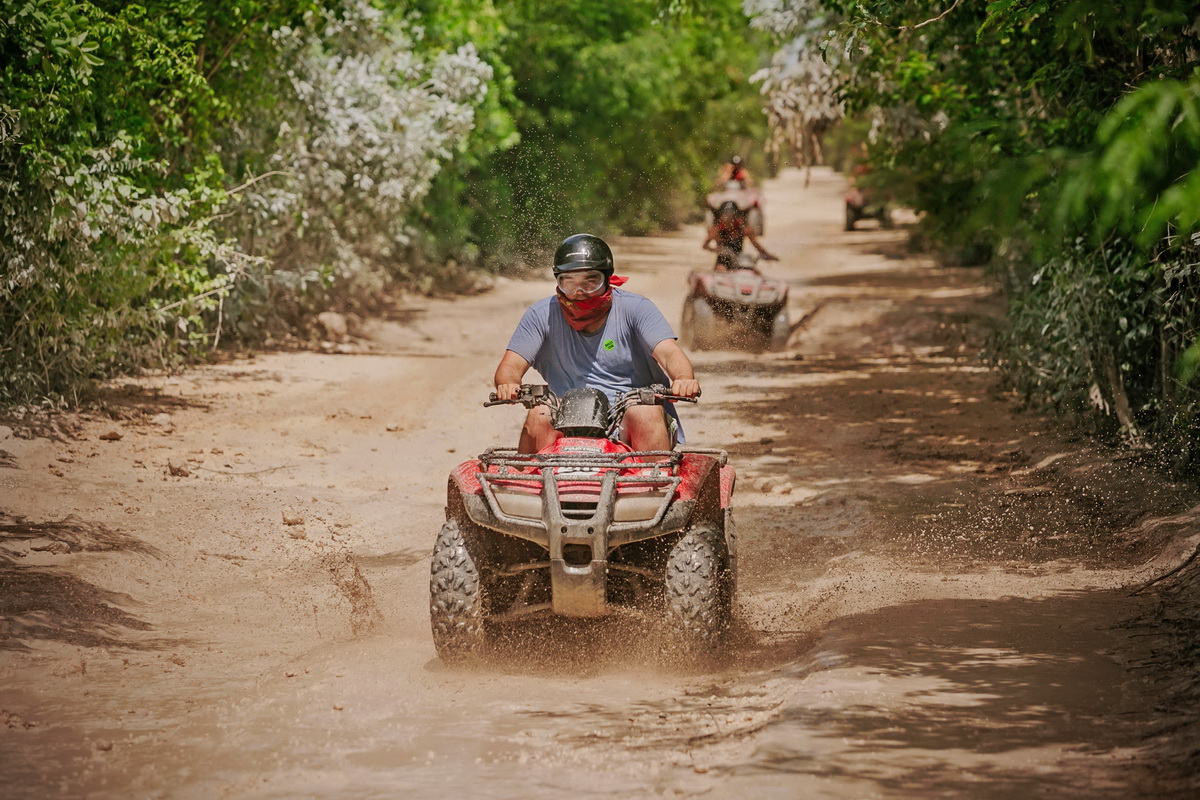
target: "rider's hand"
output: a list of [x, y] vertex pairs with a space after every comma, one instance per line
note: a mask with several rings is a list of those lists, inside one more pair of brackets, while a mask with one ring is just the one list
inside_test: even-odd
[[701, 391], [699, 382], [694, 379], [677, 379], [672, 381], [670, 389], [670, 393], [678, 396], [691, 398], [700, 396]]
[[498, 401], [508, 401], [516, 399], [520, 389], [520, 384], [513, 384], [498, 384], [496, 387], [496, 397]]

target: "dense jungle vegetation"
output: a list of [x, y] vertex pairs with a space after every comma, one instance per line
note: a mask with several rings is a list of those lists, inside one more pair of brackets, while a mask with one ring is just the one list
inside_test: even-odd
[[1200, 15], [1189, 0], [1135, 0], [1100, 4], [1084, 0], [612, 0], [296, 0], [143, 0], [0, 0], [0, 403], [71, 399], [92, 378], [185, 360], [231, 340], [252, 342], [304, 324], [318, 309], [356, 310], [395, 283], [422, 289], [461, 279], [468, 268], [508, 269], [530, 260], [565, 231], [638, 232], [674, 225], [688, 215], [720, 159], [768, 139], [781, 158], [803, 164], [829, 159], [830, 131], [866, 140], [872, 182], [921, 216], [915, 239], [953, 263], [989, 264], [1009, 297], [1009, 314], [994, 340], [994, 356], [1009, 384], [1028, 400], [1135, 444], [1155, 443], [1182, 468], [1200, 462], [1195, 443], [1200, 425], [1200, 235]]
[[923, 214], [917, 237], [944, 253], [948, 263], [990, 264], [1007, 292], [1010, 312], [994, 342], [994, 356], [1010, 385], [1030, 402], [1077, 419], [1097, 431], [1141, 445], [1157, 444], [1179, 467], [1198, 465], [1200, 324], [1200, 8], [1187, 0], [991, 0], [868, 0], [746, 0], [756, 25], [772, 33], [779, 49], [768, 72], [769, 108], [780, 143], [811, 159], [826, 129], [845, 122], [865, 131], [874, 181], [900, 202]]
[[303, 325], [320, 309], [358, 310], [396, 283], [427, 290], [439, 281], [462, 285], [466, 268], [512, 269], [576, 229], [636, 232], [679, 223], [730, 148], [763, 141], [767, 129], [750, 76], [763, 56], [737, 0], [708, 2], [701, 16], [661, 0], [163, 0], [0, 0], [0, 402], [73, 402], [92, 379], [185, 361], [231, 339], [250, 342]]

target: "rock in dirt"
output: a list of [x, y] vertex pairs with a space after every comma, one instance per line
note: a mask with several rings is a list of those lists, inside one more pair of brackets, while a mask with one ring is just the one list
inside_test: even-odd
[[282, 511], [282, 520], [285, 525], [291, 526], [302, 525], [306, 519], [302, 513], [289, 511]]
[[4, 426], [0, 426], [0, 441], [8, 439], [12, 437], [14, 432], [11, 427]]
[[348, 337], [348, 324], [345, 316], [339, 313], [331, 311], [326, 311], [317, 315], [317, 321], [323, 328], [328, 338], [336, 342], [344, 342]]
[[164, 413], [155, 414], [151, 419], [152, 423], [161, 427], [165, 433], [169, 433], [175, 431], [175, 425], [171, 415]]
[[99, 435], [98, 439], [105, 441], [118, 441], [123, 438], [123, 434], [117, 431], [113, 430]]
[[29, 540], [30, 550], [40, 552], [46, 552], [54, 554], [65, 554], [71, 551], [70, 545], [65, 542], [43, 538]]
[[176, 465], [169, 461], [168, 460], [167, 467], [168, 475], [179, 477], [187, 477], [191, 476], [191, 471], [184, 465]]

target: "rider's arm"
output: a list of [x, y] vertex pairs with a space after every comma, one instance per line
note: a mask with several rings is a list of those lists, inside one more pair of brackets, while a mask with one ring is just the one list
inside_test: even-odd
[[523, 357], [511, 350], [506, 350], [495, 372], [494, 381], [498, 400], [510, 400], [515, 399], [523, 377], [530, 367], [530, 363]]
[[775, 259], [776, 257], [767, 251], [763, 244], [758, 240], [749, 224], [743, 223], [744, 234], [764, 258], [769, 259]]
[[702, 249], [709, 250], [716, 249], [708, 247], [710, 242], [715, 242], [717, 238], [717, 226], [713, 225], [708, 231], [707, 236], [702, 245]]
[[652, 355], [656, 361], [663, 369], [671, 380], [671, 394], [687, 397], [696, 397], [700, 395], [700, 384], [695, 380], [693, 367], [689, 359], [673, 338], [669, 338], [662, 341], [653, 348]]

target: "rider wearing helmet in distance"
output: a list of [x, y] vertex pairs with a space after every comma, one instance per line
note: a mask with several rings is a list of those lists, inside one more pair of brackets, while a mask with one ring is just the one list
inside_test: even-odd
[[[645, 298], [618, 288], [626, 279], [614, 275], [613, 253], [603, 239], [590, 234], [576, 234], [563, 240], [554, 254], [553, 272], [557, 286], [555, 295], [540, 300], [525, 311], [493, 376], [498, 400], [514, 400], [525, 373], [533, 366], [559, 397], [575, 388], [597, 388], [612, 400], [625, 391], [654, 384], [669, 385], [671, 394], [696, 398], [701, 392], [690, 361], [677, 344], [675, 334], [655, 304]], [[673, 405], [659, 406], [632, 406], [625, 415], [623, 437], [636, 451], [668, 450], [683, 437]], [[536, 453], [559, 437], [551, 424], [549, 409], [539, 405], [528, 412], [517, 449], [522, 453]]]
[[730, 181], [739, 181], [745, 189], [751, 182], [749, 172], [745, 167], [741, 155], [733, 155], [722, 167], [720, 173], [720, 182], [724, 184]]
[[714, 224], [710, 227], [701, 249], [717, 251], [715, 270], [727, 271], [736, 267], [737, 256], [742, 252], [744, 241], [747, 237], [758, 251], [763, 259], [771, 261], [778, 260], [776, 256], [768, 252], [756, 236], [735, 203], [727, 200], [718, 208]]

